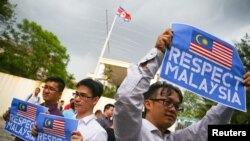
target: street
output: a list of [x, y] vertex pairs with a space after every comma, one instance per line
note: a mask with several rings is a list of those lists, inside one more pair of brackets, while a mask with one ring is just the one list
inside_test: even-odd
[[9, 134], [9, 133], [4, 130], [5, 124], [5, 122], [1, 116], [0, 118], [0, 140], [3, 141], [13, 141], [14, 139], [14, 137]]

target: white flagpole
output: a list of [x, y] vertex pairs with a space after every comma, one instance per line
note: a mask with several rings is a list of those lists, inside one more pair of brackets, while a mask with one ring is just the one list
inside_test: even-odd
[[97, 79], [97, 75], [99, 74], [97, 74], [99, 70], [100, 64], [100, 59], [104, 57], [103, 56], [105, 52], [109, 39], [112, 31], [117, 18], [117, 15], [115, 15], [113, 22], [107, 36], [105, 42], [103, 46], [102, 51], [98, 59], [97, 65], [95, 71], [94, 75], [94, 79]]

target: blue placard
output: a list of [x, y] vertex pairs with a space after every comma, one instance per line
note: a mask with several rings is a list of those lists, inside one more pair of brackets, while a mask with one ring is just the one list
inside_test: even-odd
[[38, 105], [34, 104], [24, 101], [14, 98], [13, 98], [10, 110], [10, 117], [5, 126], [5, 130], [18, 137], [24, 140], [34, 141], [35, 139], [31, 134], [32, 127], [37, 118], [38, 114], [41, 113], [45, 113], [48, 109], [48, 108]]
[[245, 70], [237, 51], [233, 46], [217, 38], [212, 35], [194, 27], [182, 24], [173, 24], [172, 28], [174, 32], [171, 49], [166, 52], [162, 66], [160, 76], [164, 79], [172, 83], [188, 90], [203, 97], [214, 101], [235, 109], [246, 112], [246, 90], [242, 82], [243, 75], [245, 74]]
[[72, 131], [76, 131], [77, 129], [78, 124], [78, 120], [67, 118], [62, 117], [53, 115], [45, 114], [39, 114], [38, 118], [37, 123], [38, 132], [37, 141], [51, 140], [58, 141], [68, 141], [70, 140]]

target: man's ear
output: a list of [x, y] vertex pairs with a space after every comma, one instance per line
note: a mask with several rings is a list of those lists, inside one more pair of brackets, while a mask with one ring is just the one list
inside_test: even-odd
[[62, 96], [62, 92], [59, 92], [61, 93], [57, 93], [59, 94], [59, 97], [58, 102], [60, 100]]
[[144, 102], [145, 110], [150, 111], [151, 107], [152, 107], [152, 103], [149, 99], [145, 99]]
[[93, 100], [93, 104], [96, 105], [100, 98], [101, 97], [94, 97]]

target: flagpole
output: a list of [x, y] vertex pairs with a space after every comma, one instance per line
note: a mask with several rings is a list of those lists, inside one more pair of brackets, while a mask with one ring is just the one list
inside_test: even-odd
[[100, 55], [98, 59], [97, 65], [95, 71], [94, 75], [94, 79], [97, 79], [97, 74], [99, 70], [100, 64], [100, 59], [104, 57], [103, 56], [105, 52], [109, 39], [114, 26], [117, 18], [117, 15], [115, 15], [115, 16], [110, 29], [107, 36], [104, 44]]

